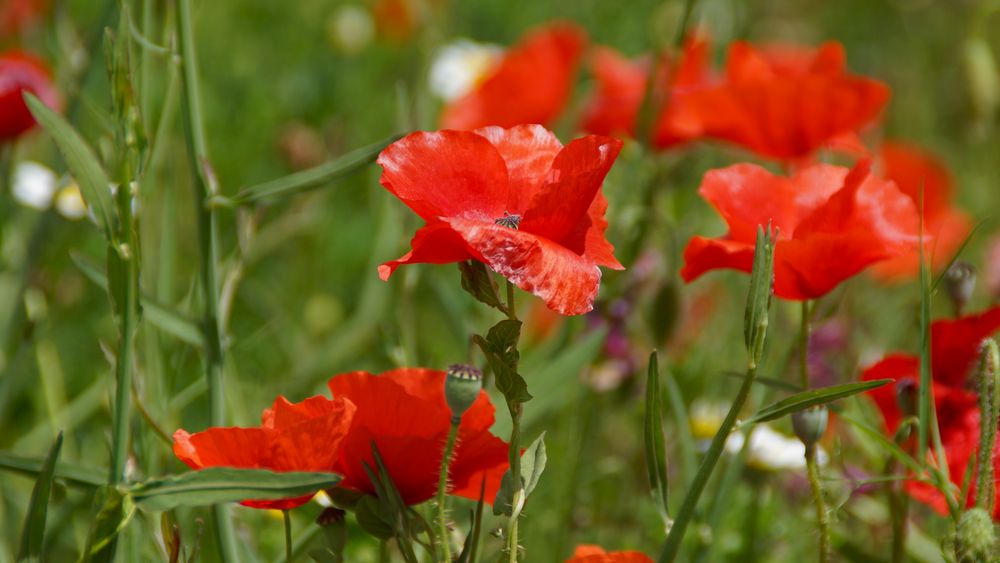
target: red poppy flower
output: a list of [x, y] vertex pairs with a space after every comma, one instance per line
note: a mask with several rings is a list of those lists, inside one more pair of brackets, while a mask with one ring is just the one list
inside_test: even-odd
[[[345, 477], [339, 486], [370, 494], [375, 492], [363, 464], [376, 467], [371, 449], [374, 442], [402, 499], [409, 505], [420, 503], [432, 497], [436, 492], [443, 449], [450, 427], [451, 412], [444, 396], [445, 372], [426, 369], [396, 369], [377, 376], [366, 372], [352, 372], [335, 376], [327, 384], [335, 397], [349, 400], [359, 407], [349, 433], [342, 447], [335, 471]], [[484, 501], [492, 505], [508, 463], [508, 445], [488, 432], [494, 421], [494, 408], [484, 390], [462, 417], [456, 447], [449, 470], [449, 493], [478, 501], [481, 487], [485, 479]]]
[[995, 301], [1000, 301], [1000, 235], [994, 235], [987, 246], [986, 255], [984, 261], [984, 269], [983, 274], [985, 285], [990, 294]]
[[504, 129], [492, 127], [471, 131], [416, 132], [387, 147], [377, 159], [383, 170], [380, 182], [427, 222], [411, 240], [411, 252], [378, 268], [384, 281], [403, 263], [449, 263], [473, 259], [480, 261], [522, 289], [538, 296], [552, 309], [567, 316], [591, 311], [602, 274], [598, 266], [622, 269], [604, 235], [607, 224], [604, 215], [607, 204], [600, 187], [623, 144], [617, 139], [591, 135], [562, 146], [554, 135], [536, 124]]
[[52, 84], [49, 70], [43, 61], [28, 53], [15, 50], [9, 50], [0, 55], [0, 143], [14, 139], [33, 127], [35, 122], [22, 97], [25, 90], [31, 92], [47, 105], [55, 108], [60, 101]]
[[599, 546], [593, 545], [580, 545], [575, 549], [573, 557], [566, 560], [566, 563], [652, 563], [653, 559], [643, 553], [636, 551], [629, 551], [607, 552]]
[[[924, 229], [926, 238], [924, 252], [933, 269], [940, 269], [946, 266], [971, 230], [971, 222], [965, 213], [950, 204], [953, 182], [950, 174], [944, 164], [933, 155], [914, 146], [898, 142], [886, 142], [881, 149], [881, 162], [884, 176], [897, 184], [901, 191], [912, 199], [919, 210], [921, 188], [923, 192]], [[874, 265], [873, 272], [878, 277], [888, 281], [915, 276], [919, 273], [919, 253], [916, 249], [899, 257]]]
[[[958, 487], [962, 487], [969, 463], [974, 463], [980, 435], [980, 416], [977, 396], [969, 376], [976, 368], [980, 342], [1000, 330], [1000, 307], [995, 307], [981, 314], [953, 320], [935, 321], [931, 327], [931, 366], [935, 407], [951, 480]], [[897, 400], [900, 384], [917, 386], [919, 382], [919, 358], [913, 355], [895, 354], [887, 357], [865, 370], [861, 376], [863, 380], [891, 378], [897, 381], [869, 392], [882, 414], [889, 435], [894, 435], [904, 417]], [[911, 496], [943, 513], [947, 513], [947, 503], [939, 491], [928, 483], [908, 482], [906, 487]], [[994, 450], [993, 460], [996, 470], [1000, 472], [1000, 443]], [[1000, 518], [999, 504], [993, 518]], [[968, 506], [974, 500], [970, 491]]]
[[523, 124], [551, 124], [563, 110], [571, 92], [577, 65], [586, 41], [585, 34], [578, 26], [563, 22], [552, 24], [529, 33], [515, 46], [506, 52], [493, 71], [472, 91], [446, 106], [443, 112], [441, 122], [443, 128], [470, 130], [492, 125], [507, 127]]
[[[594, 50], [590, 63], [591, 70], [597, 82], [596, 92], [583, 111], [581, 129], [590, 133], [606, 135], [626, 135], [634, 137], [637, 125], [637, 117], [646, 93], [646, 87], [651, 65], [648, 56], [631, 62], [611, 48], [599, 47]], [[665, 148], [696, 138], [699, 132], [698, 123], [682, 113], [677, 99], [693, 88], [707, 84], [709, 79], [708, 64], [710, 45], [704, 36], [694, 36], [686, 41], [672, 79], [669, 71], [673, 64], [667, 57], [659, 63], [654, 92], [660, 99], [670, 96], [654, 121], [652, 143], [659, 148]]]
[[684, 115], [695, 116], [704, 136], [734, 143], [765, 157], [786, 160], [804, 159], [822, 147], [833, 145], [858, 150], [862, 147], [854, 135], [856, 131], [872, 122], [887, 102], [890, 90], [881, 82], [847, 73], [843, 48], [839, 43], [829, 42], [814, 50], [788, 46], [755, 47], [745, 42], [735, 42], [730, 46], [724, 79], [720, 84], [696, 89], [677, 100]]
[[774, 257], [774, 294], [784, 299], [801, 300], [821, 297], [842, 282], [876, 262], [897, 256], [911, 248], [917, 241], [918, 220], [913, 202], [892, 183], [870, 175], [870, 162], [862, 161], [851, 170], [839, 166], [816, 164], [796, 171], [791, 177], [777, 176], [756, 165], [741, 164], [710, 171], [705, 176], [698, 192], [717, 209], [730, 228], [727, 235], [716, 240], [698, 236], [692, 238], [684, 252], [685, 264], [680, 274], [689, 283], [709, 270], [724, 268], [750, 272], [757, 228], [771, 223], [779, 230]]
[[[271, 408], [264, 410], [261, 427], [213, 427], [191, 435], [181, 428], [174, 433], [174, 454], [192, 469], [215, 467], [258, 468], [281, 472], [294, 471], [332, 471], [356, 411], [355, 407], [350, 401], [339, 398], [331, 400], [321, 396], [311, 397], [299, 403], [291, 403], [279, 395]], [[301, 497], [267, 501], [247, 500], [240, 503], [248, 507], [287, 510], [301, 505], [311, 500], [313, 493]]]

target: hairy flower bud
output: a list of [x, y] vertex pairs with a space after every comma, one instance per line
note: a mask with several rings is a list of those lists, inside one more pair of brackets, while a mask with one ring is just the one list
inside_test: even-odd
[[807, 446], [811, 446], [818, 442], [824, 433], [826, 429], [828, 421], [828, 409], [823, 405], [817, 405], [801, 411], [796, 412], [792, 414], [792, 422], [794, 431], [797, 437]]
[[967, 563], [991, 561], [996, 554], [997, 544], [996, 532], [991, 518], [988, 512], [981, 508], [974, 508], [962, 513], [957, 526], [956, 543], [956, 557], [959, 563]]
[[445, 396], [452, 413], [452, 421], [456, 423], [460, 420], [465, 411], [475, 402], [482, 388], [482, 373], [474, 367], [466, 364], [455, 364], [448, 367], [445, 383]]
[[970, 263], [961, 260], [953, 263], [946, 272], [944, 278], [948, 294], [957, 315], [961, 315], [962, 311], [972, 295], [976, 281], [976, 268]]

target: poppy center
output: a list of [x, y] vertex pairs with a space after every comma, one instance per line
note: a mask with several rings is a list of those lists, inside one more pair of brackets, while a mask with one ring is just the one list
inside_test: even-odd
[[521, 215], [517, 214], [512, 214], [506, 211], [505, 210], [504, 215], [505, 216], [495, 219], [495, 224], [507, 227], [512, 229], [517, 230], [521, 221]]

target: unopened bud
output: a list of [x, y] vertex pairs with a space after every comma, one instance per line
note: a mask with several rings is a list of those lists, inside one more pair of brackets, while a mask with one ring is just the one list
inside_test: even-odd
[[964, 261], [956, 261], [948, 269], [945, 274], [945, 282], [948, 294], [957, 315], [961, 315], [962, 311], [972, 295], [976, 281], [976, 268], [971, 264]]
[[793, 413], [792, 418], [793, 429], [797, 437], [808, 447], [814, 445], [823, 435], [827, 427], [828, 419], [828, 409], [823, 405], [818, 405]]
[[445, 383], [445, 396], [452, 413], [452, 421], [456, 423], [460, 420], [465, 411], [474, 403], [482, 389], [482, 373], [474, 367], [466, 364], [456, 364], [448, 367]]
[[897, 404], [904, 417], [913, 416], [917, 415], [918, 411], [918, 396], [917, 383], [909, 379], [905, 379], [897, 382], [895, 386]]
[[978, 122], [983, 124], [990, 123], [1000, 102], [1000, 72], [988, 41], [982, 36], [974, 36], [967, 39], [963, 47], [963, 60], [969, 96], [974, 116]]
[[957, 526], [956, 543], [956, 557], [959, 563], [967, 563], [992, 561], [997, 552], [997, 540], [995, 528], [989, 513], [984, 508], [974, 508], [962, 513]]

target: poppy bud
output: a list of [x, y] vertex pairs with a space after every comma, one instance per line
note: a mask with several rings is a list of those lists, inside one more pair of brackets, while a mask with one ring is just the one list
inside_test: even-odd
[[976, 506], [992, 513], [994, 506], [995, 485], [993, 455], [995, 447], [998, 423], [1000, 423], [1000, 352], [995, 341], [987, 338], [982, 345], [980, 362], [978, 372], [978, 387], [981, 429], [977, 464], [975, 492], [976, 496]]
[[997, 540], [993, 522], [988, 512], [981, 508], [974, 508], [962, 513], [957, 526], [956, 543], [956, 558], [961, 563], [987, 561], [996, 554]]
[[973, 36], [966, 40], [963, 50], [963, 60], [971, 106], [977, 125], [984, 126], [992, 122], [993, 117], [1000, 102], [1000, 72], [989, 44], [983, 36]]
[[452, 413], [452, 422], [457, 424], [466, 410], [474, 403], [482, 389], [482, 373], [474, 367], [466, 364], [455, 364], [448, 367], [445, 383], [445, 396]]
[[823, 405], [818, 405], [792, 414], [792, 422], [794, 431], [797, 437], [808, 447], [814, 445], [823, 435], [826, 429], [828, 421], [828, 409]]
[[896, 400], [901, 412], [905, 416], [915, 416], [918, 411], [918, 407], [917, 400], [918, 396], [916, 383], [911, 380], [907, 379], [896, 382]]
[[945, 274], [945, 281], [948, 294], [957, 315], [961, 315], [963, 309], [971, 297], [975, 286], [976, 278], [976, 269], [972, 264], [965, 261], [955, 261], [948, 269]]

